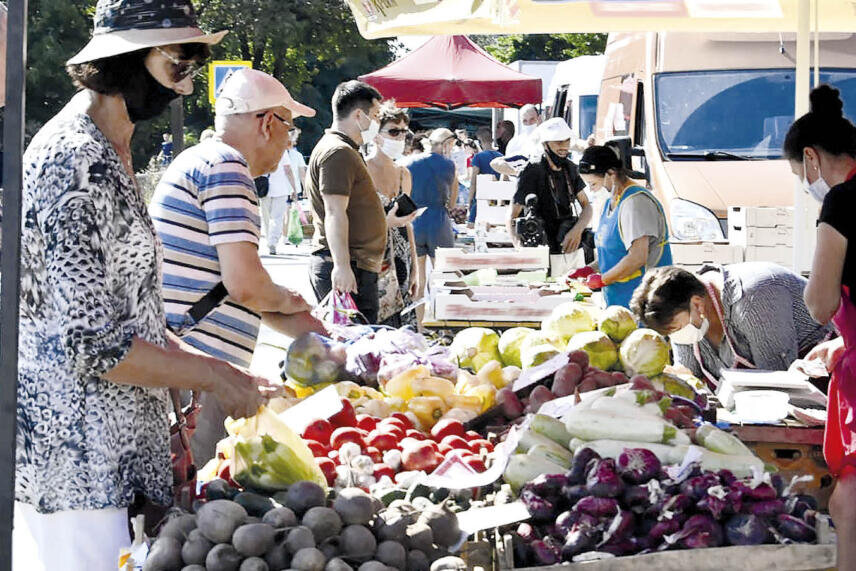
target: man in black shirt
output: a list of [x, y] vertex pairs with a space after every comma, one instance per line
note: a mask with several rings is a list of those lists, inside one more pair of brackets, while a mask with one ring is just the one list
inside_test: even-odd
[[516, 228], [515, 219], [521, 216], [528, 195], [534, 195], [537, 201], [533, 214], [542, 221], [546, 236], [546, 242], [552, 254], [570, 253], [581, 247], [585, 250], [587, 263], [593, 259], [594, 245], [593, 234], [587, 227], [592, 217], [592, 207], [584, 190], [586, 184], [579, 175], [578, 168], [568, 157], [573, 133], [563, 118], [554, 118], [544, 122], [537, 131], [544, 151], [541, 160], [527, 165], [520, 175], [514, 199], [508, 210], [507, 226], [515, 246], [520, 248], [521, 242]]

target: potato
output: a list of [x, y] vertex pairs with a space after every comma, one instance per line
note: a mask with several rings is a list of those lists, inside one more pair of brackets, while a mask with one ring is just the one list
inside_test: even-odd
[[413, 549], [408, 552], [407, 557], [406, 569], [409, 571], [429, 571], [430, 567], [430, 562], [427, 555], [422, 551]]
[[330, 537], [337, 536], [340, 532], [342, 528], [342, 520], [336, 511], [330, 508], [316, 506], [309, 509], [303, 517], [301, 522], [303, 526], [308, 527], [313, 533], [316, 544], [319, 544]]
[[[326, 504], [326, 495], [323, 488], [312, 482], [306, 481], [302, 481], [294, 484], [289, 487], [285, 495], [285, 501], [284, 505], [291, 509], [298, 515], [302, 515], [312, 507], [323, 506]], [[279, 494], [273, 498], [278, 500]]]
[[233, 499], [233, 501], [244, 507], [250, 516], [259, 517], [263, 517], [269, 511], [274, 509], [275, 505], [273, 501], [270, 497], [260, 495], [252, 492], [245, 491], [237, 494]]
[[340, 558], [336, 557], [329, 560], [325, 566], [324, 571], [353, 571], [353, 568]]
[[286, 569], [289, 567], [291, 559], [291, 554], [288, 549], [285, 540], [278, 543], [268, 550], [264, 558], [271, 569], [278, 570]]
[[197, 516], [197, 527], [207, 539], [215, 543], [229, 543], [236, 528], [242, 525], [248, 516], [246, 510], [238, 504], [229, 500], [214, 500], [203, 505], [199, 510]]
[[253, 557], [262, 555], [268, 551], [274, 544], [275, 540], [276, 530], [270, 525], [263, 523], [254, 523], [240, 526], [234, 533], [232, 537], [232, 543], [237, 551], [242, 555], [248, 557]]
[[169, 537], [173, 537], [183, 544], [189, 533], [197, 527], [196, 519], [196, 515], [190, 514], [183, 514], [176, 517], [170, 518], [161, 528], [157, 538]]
[[291, 567], [296, 570], [303, 571], [323, 571], [326, 563], [326, 559], [319, 549], [314, 548], [304, 548], [297, 552], [291, 562]]
[[182, 571], [206, 571], [204, 565], [194, 564], [190, 564], [192, 565], [187, 565], [180, 570]]
[[316, 545], [314, 538], [314, 535], [310, 529], [304, 526], [299, 526], [289, 531], [289, 532], [285, 542], [288, 550], [292, 555], [297, 553], [300, 549], [315, 547]]
[[406, 529], [406, 545], [411, 549], [419, 550], [425, 552], [431, 549], [434, 543], [433, 533], [429, 525], [425, 523], [417, 523], [410, 526]]
[[333, 508], [339, 515], [344, 523], [348, 525], [361, 525], [366, 524], [371, 520], [374, 515], [374, 507], [372, 501], [371, 496], [361, 489], [357, 488], [346, 488], [340, 491], [333, 504]]
[[173, 571], [182, 567], [181, 544], [177, 538], [167, 536], [163, 538], [159, 538], [154, 544], [143, 566], [143, 571]]
[[446, 556], [448, 557], [443, 557], [435, 561], [430, 567], [430, 571], [467, 571], [467, 564], [460, 558], [452, 556]]
[[384, 563], [399, 570], [406, 569], [407, 553], [405, 549], [400, 543], [392, 541], [384, 541], [378, 545], [375, 558]]
[[239, 571], [240, 564], [243, 559], [231, 544], [222, 543], [215, 546], [207, 555], [205, 565], [207, 571]]
[[341, 546], [343, 558], [363, 562], [371, 559], [375, 552], [377, 546], [375, 537], [369, 529], [364, 526], [358, 525], [348, 525], [341, 533]]
[[209, 540], [202, 534], [200, 530], [194, 529], [189, 535], [181, 550], [181, 556], [185, 564], [195, 564], [204, 565], [207, 555], [214, 546], [214, 543]]
[[265, 513], [261, 522], [271, 525], [275, 528], [280, 529], [280, 528], [293, 527], [298, 525], [298, 521], [296, 516], [292, 510], [286, 507], [277, 507]]
[[239, 571], [270, 571], [270, 567], [268, 565], [264, 560], [257, 557], [251, 557], [246, 559], [242, 562], [240, 566]]
[[378, 561], [369, 561], [364, 563], [360, 566], [358, 571], [390, 571], [389, 567], [383, 563]]

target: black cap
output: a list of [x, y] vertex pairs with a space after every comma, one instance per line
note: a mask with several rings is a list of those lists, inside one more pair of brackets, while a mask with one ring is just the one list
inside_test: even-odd
[[580, 174], [596, 174], [601, 175], [606, 173], [606, 171], [612, 168], [618, 169], [623, 167], [623, 163], [617, 151], [611, 147], [605, 146], [592, 146], [585, 150], [578, 166]]

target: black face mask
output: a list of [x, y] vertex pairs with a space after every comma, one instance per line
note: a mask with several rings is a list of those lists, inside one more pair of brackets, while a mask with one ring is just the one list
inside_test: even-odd
[[556, 166], [560, 166], [565, 162], [566, 158], [561, 157], [557, 154], [546, 144], [544, 146], [545, 153], [553, 164]]
[[136, 72], [131, 74], [122, 92], [130, 120], [134, 123], [141, 121], [146, 121], [158, 116], [165, 111], [171, 102], [179, 96], [178, 92], [166, 87], [156, 80], [142, 63], [140, 67]]

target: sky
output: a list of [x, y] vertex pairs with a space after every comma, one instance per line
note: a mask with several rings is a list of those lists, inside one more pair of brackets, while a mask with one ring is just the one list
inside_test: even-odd
[[407, 36], [397, 36], [396, 40], [404, 45], [404, 49], [399, 53], [395, 53], [396, 57], [400, 57], [411, 51], [412, 51], [419, 47], [429, 40], [433, 36], [425, 35], [409, 35]]

